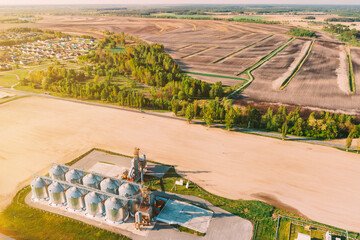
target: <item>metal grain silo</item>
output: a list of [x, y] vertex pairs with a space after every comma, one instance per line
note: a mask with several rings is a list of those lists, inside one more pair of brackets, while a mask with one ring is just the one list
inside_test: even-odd
[[54, 166], [49, 170], [49, 174], [52, 179], [56, 180], [60, 180], [65, 181], [65, 174], [67, 171], [68, 170], [63, 167], [59, 165], [56, 165]]
[[126, 201], [122, 200], [119, 199], [115, 197], [110, 197], [112, 198], [108, 198], [105, 202], [106, 220], [113, 223], [120, 223], [124, 222], [128, 219], [129, 215], [129, 211], [128, 206]]
[[99, 217], [103, 216], [104, 212], [104, 206], [102, 202], [102, 200], [99, 195], [94, 192], [89, 192], [85, 197], [85, 199], [86, 211], [89, 216], [95, 217]]
[[78, 171], [74, 169], [73, 169], [69, 171], [65, 174], [65, 177], [66, 181], [67, 181], [74, 184], [82, 184], [82, 174]]
[[85, 185], [85, 186], [97, 189], [101, 189], [99, 187], [100, 180], [101, 180], [99, 176], [93, 175], [95, 174], [90, 173], [90, 174], [85, 175], [82, 180], [83, 181], [83, 185]]
[[114, 194], [118, 194], [118, 186], [115, 181], [114, 181], [111, 179], [107, 178], [102, 181], [101, 180], [100, 187], [101, 191], [109, 192], [110, 193]]
[[[139, 193], [139, 189], [136, 185], [128, 183], [125, 183], [121, 185], [118, 190], [119, 190], [119, 196], [125, 197], [128, 198], [137, 198], [137, 197]], [[136, 207], [137, 201], [136, 199], [130, 199], [128, 202], [130, 213], [133, 217], [137, 209], [137, 205]]]
[[64, 191], [64, 188], [57, 182], [53, 182], [50, 186], [49, 184], [48, 190], [51, 204], [57, 206], [65, 205], [66, 203], [66, 199]]
[[32, 195], [32, 199], [35, 200], [47, 200], [49, 196], [48, 192], [46, 188], [46, 183], [42, 178], [38, 177], [31, 182]]
[[82, 211], [85, 207], [84, 198], [83, 200], [83, 195], [79, 190], [79, 189], [75, 187], [71, 187], [65, 192], [68, 208], [71, 211]]

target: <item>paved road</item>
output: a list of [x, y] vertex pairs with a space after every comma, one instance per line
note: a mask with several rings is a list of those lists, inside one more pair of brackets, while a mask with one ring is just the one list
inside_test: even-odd
[[[152, 112], [146, 112], [135, 109], [126, 108], [118, 106], [111, 105], [98, 103], [88, 102], [83, 101], [74, 99], [63, 98], [50, 95], [41, 94], [26, 92], [8, 88], [0, 87], [0, 90], [2, 90], [16, 93], [18, 95], [14, 97], [23, 96], [37, 96], [55, 99], [59, 100], [89, 105], [120, 110], [125, 111], [145, 114], [159, 117], [172, 119], [186, 122], [187, 120], [184, 118], [166, 115], [167, 114]], [[304, 137], [292, 136], [288, 135], [286, 139], [289, 140], [321, 145], [331, 147], [340, 148], [344, 149], [345, 145], [323, 141], [313, 139]], [[262, 136], [281, 138], [281, 133], [268, 132], [260, 130], [243, 128], [235, 127], [234, 130], [245, 133], [261, 135]], [[212, 127], [225, 128], [223, 124], [214, 124]], [[199, 124], [205, 124], [205, 121], [193, 120], [194, 123]], [[353, 147], [351, 147], [352, 150], [357, 150]]]

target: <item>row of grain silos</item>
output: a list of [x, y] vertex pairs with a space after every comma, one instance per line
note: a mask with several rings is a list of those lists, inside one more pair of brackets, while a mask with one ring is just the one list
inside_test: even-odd
[[86, 215], [92, 217], [105, 217], [109, 221], [115, 223], [120, 223], [126, 221], [130, 212], [133, 208], [129, 205], [129, 201], [112, 196], [107, 196], [106, 193], [103, 194], [82, 189], [81, 187], [71, 186], [54, 181], [49, 184], [41, 177], [37, 177], [31, 182], [32, 194], [32, 201], [48, 201], [51, 206], [66, 206], [67, 210], [73, 212], [80, 212], [85, 211]]
[[75, 169], [69, 169], [60, 165], [56, 165], [50, 169], [49, 174], [51, 178], [42, 177], [38, 177], [33, 180], [31, 184], [32, 192], [32, 199], [35, 201], [48, 201], [51, 206], [66, 206], [69, 211], [76, 212], [85, 211], [86, 215], [93, 217], [103, 217], [107, 220], [114, 223], [120, 223], [126, 221], [129, 215], [134, 215], [137, 210], [137, 204], [139, 201], [139, 194], [140, 190], [138, 186], [127, 182], [123, 183], [109, 178], [104, 178], [95, 174]]

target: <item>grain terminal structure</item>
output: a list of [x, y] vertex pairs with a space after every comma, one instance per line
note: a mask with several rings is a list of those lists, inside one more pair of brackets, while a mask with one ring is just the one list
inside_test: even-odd
[[139, 179], [143, 179], [143, 172], [146, 165], [146, 158], [144, 154], [142, 158], [139, 157], [139, 149], [135, 149], [134, 156], [131, 162], [131, 168], [127, 171], [123, 173], [121, 178], [116, 178], [104, 176], [98, 173], [86, 171], [81, 169], [54, 163], [49, 172], [49, 177], [43, 176], [35, 176], [31, 184], [33, 201], [48, 201], [49, 205], [57, 207], [62, 206], [66, 206], [67, 210], [73, 212], [80, 212], [85, 211], [87, 217], [103, 218], [112, 223], [121, 223], [127, 221], [129, 215], [136, 216], [137, 221], [135, 224], [139, 227], [145, 223], [150, 223], [150, 219], [152, 215], [152, 207], [154, 204], [154, 197], [147, 187], [142, 184], [136, 183]]
[[93, 165], [87, 162], [93, 171], [55, 163], [50, 167], [49, 176], [35, 176], [31, 184], [32, 193], [29, 199], [35, 206], [69, 216], [79, 220], [102, 226], [109, 224], [113, 228], [129, 231], [138, 234], [140, 229], [151, 230], [157, 221], [172, 225], [179, 225], [205, 234], [212, 217], [212, 212], [181, 201], [172, 201], [166, 193], [152, 192], [143, 184], [145, 171], [147, 176], [152, 177], [162, 178], [170, 167], [152, 163], [147, 163], [145, 155], [139, 158], [139, 149], [135, 149], [130, 165], [129, 159], [122, 157], [115, 162], [110, 160], [110, 162], [98, 161]]

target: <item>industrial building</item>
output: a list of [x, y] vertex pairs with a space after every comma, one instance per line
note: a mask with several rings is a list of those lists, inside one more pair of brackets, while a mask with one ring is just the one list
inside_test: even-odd
[[[192, 205], [178, 201], [172, 201], [163, 197], [157, 196], [152, 192], [148, 190], [147, 186], [143, 185], [144, 176], [144, 172], [147, 165], [146, 156], [139, 157], [139, 149], [135, 149], [134, 156], [131, 161], [131, 167], [118, 174], [119, 178], [106, 176], [97, 172], [89, 171], [56, 163], [53, 163], [49, 171], [49, 176], [35, 176], [31, 184], [32, 192], [31, 201], [44, 204], [70, 212], [116, 225], [129, 222], [130, 217], [135, 229], [139, 230], [144, 226], [148, 226], [157, 219], [165, 223], [182, 225], [204, 233], [208, 226], [212, 216], [212, 212]], [[193, 221], [200, 216], [202, 217], [202, 221]]]
[[66, 206], [68, 211], [76, 212], [85, 211], [87, 217], [104, 218], [111, 223], [121, 223], [127, 221], [130, 215], [134, 217], [138, 228], [145, 224], [149, 224], [152, 216], [152, 208], [155, 204], [155, 200], [153, 195], [146, 186], [136, 182], [143, 179], [143, 172], [146, 165], [146, 156], [139, 157], [139, 149], [135, 149], [134, 156], [131, 162], [131, 168], [122, 174], [122, 178], [116, 178], [104, 176], [98, 173], [90, 172], [72, 167], [54, 163], [49, 172], [49, 177], [43, 176], [36, 176], [31, 184], [33, 201], [47, 201], [52, 206]]

